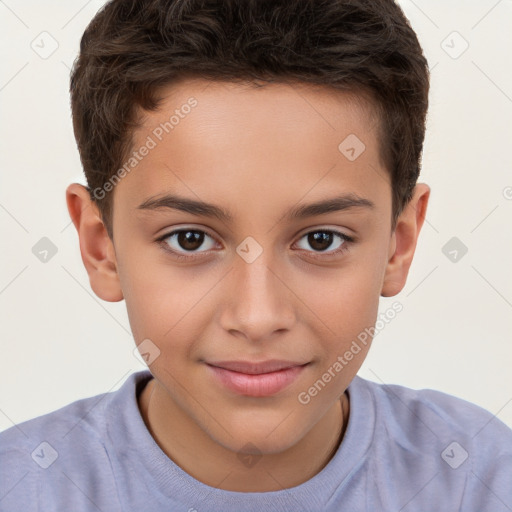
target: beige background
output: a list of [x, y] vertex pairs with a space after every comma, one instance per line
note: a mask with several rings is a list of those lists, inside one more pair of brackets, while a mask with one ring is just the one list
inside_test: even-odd
[[[512, 427], [512, 226], [512, 64], [510, 54], [512, 46], [512, 2], [508, 0], [403, 0], [399, 2], [417, 32], [432, 69], [431, 104], [421, 180], [432, 187], [431, 203], [406, 288], [397, 297], [381, 299], [382, 313], [398, 300], [404, 309], [379, 334], [359, 374], [373, 381], [441, 390], [483, 406]], [[0, 133], [1, 155], [0, 222], [3, 249], [0, 270], [0, 431], [22, 421], [49, 412], [78, 399], [117, 389], [131, 372], [144, 368], [132, 353], [134, 347], [124, 303], [103, 303], [92, 292], [80, 257], [77, 234], [69, 219], [65, 201], [65, 187], [76, 180], [85, 184], [71, 127], [68, 88], [70, 66], [77, 52], [81, 33], [104, 1], [5, 1], [0, 2], [1, 54], [0, 102], [1, 114]], [[443, 252], [443, 247], [454, 236], [468, 248], [468, 253], [453, 263]], [[45, 236], [55, 245], [57, 253], [43, 264], [31, 250]], [[46, 52], [58, 43], [55, 52], [43, 59], [33, 48], [44, 36]]]

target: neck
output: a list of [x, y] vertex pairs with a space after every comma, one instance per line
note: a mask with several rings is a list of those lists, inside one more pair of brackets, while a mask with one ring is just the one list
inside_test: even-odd
[[168, 393], [153, 378], [142, 391], [139, 397], [139, 407], [144, 421], [151, 434], [164, 453], [186, 472], [204, 484], [221, 489], [238, 492], [265, 492], [276, 491], [296, 486], [310, 479], [325, 467], [337, 451], [345, 432], [349, 414], [349, 402], [346, 393], [342, 395], [320, 420], [297, 444], [283, 452], [261, 455], [236, 453], [217, 443], [190, 418], [183, 417], [183, 413], [176, 410], [170, 410]]

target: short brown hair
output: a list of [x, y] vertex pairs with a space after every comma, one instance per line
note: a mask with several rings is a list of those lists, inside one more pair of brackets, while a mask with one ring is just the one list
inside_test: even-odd
[[133, 130], [138, 126], [137, 112], [139, 108], [149, 111], [156, 110], [161, 99], [157, 95], [158, 89], [188, 76], [211, 80], [280, 82], [297, 81], [348, 91], [371, 98], [380, 122], [380, 156], [392, 179], [392, 227], [410, 199], [420, 171], [428, 105], [429, 68], [416, 35], [400, 7], [392, 0], [109, 0], [98, 12], [84, 32], [70, 78], [71, 104], [74, 132], [92, 200], [96, 202], [109, 236], [113, 240], [112, 217], [112, 192], [99, 199], [92, 191], [102, 188], [116, 172], [131, 150]]

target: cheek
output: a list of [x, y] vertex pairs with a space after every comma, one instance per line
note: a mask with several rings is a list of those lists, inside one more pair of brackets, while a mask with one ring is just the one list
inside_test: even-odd
[[123, 288], [129, 320], [137, 344], [148, 338], [160, 349], [162, 358], [171, 366], [180, 358], [188, 357], [194, 349], [196, 341], [201, 339], [201, 334], [206, 328], [208, 320], [211, 316], [206, 309], [209, 307], [208, 292], [215, 284], [212, 278], [202, 279], [192, 269], [174, 268], [161, 262], [143, 264], [134, 260], [130, 266], [124, 269], [129, 277], [123, 280]]
[[[369, 250], [355, 261], [331, 273], [317, 274], [316, 279], [301, 279], [301, 294], [308, 299], [304, 301], [308, 307], [304, 309], [308, 329], [318, 341], [318, 353], [319, 362], [316, 372], [317, 378], [330, 380], [329, 390], [320, 401], [326, 403], [333, 398], [340, 389], [347, 385], [362, 365], [373, 339], [371, 335], [378, 313], [383, 265], [377, 250]], [[333, 373], [337, 378], [332, 378]]]
[[353, 333], [354, 329], [363, 328], [375, 320], [378, 310], [382, 270], [376, 261], [361, 261], [336, 270], [308, 275], [303, 274], [297, 281], [300, 285], [300, 292], [297, 293], [311, 312], [315, 313], [318, 322], [323, 322], [328, 330], [341, 336]]

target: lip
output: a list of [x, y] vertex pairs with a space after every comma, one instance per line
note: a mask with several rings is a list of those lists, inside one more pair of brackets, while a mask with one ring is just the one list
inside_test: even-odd
[[269, 360], [261, 362], [235, 361], [224, 361], [207, 363], [208, 367], [217, 381], [235, 393], [247, 396], [258, 397], [270, 396], [278, 393], [295, 381], [309, 363], [301, 363], [289, 361], [277, 360]]

